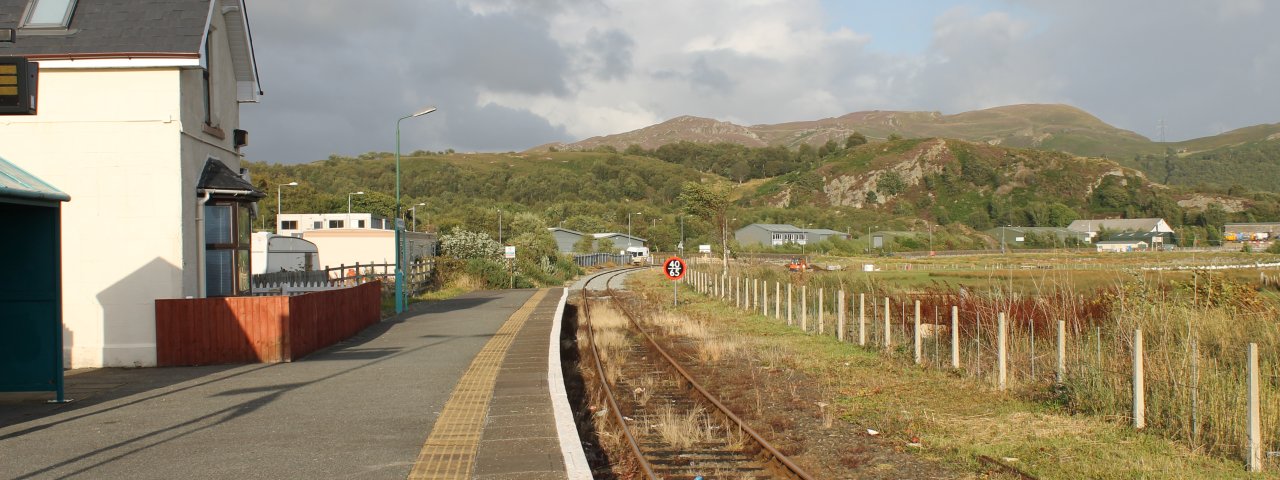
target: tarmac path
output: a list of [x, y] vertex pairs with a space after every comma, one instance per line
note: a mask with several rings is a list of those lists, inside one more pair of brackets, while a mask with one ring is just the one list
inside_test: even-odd
[[533, 295], [534, 290], [474, 292], [448, 301], [414, 305], [406, 314], [370, 327], [353, 338], [290, 364], [94, 370], [67, 376], [68, 397], [78, 400], [65, 405], [49, 405], [29, 394], [0, 394], [0, 478], [405, 478], [459, 378], [502, 324]]

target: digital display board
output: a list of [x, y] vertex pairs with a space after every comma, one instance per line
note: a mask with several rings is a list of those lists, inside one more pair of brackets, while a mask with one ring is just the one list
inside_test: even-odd
[[36, 115], [36, 105], [38, 73], [38, 64], [28, 61], [22, 57], [0, 57], [0, 115]]

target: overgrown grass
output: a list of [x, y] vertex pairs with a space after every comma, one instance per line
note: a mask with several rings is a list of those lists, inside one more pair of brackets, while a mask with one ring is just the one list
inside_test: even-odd
[[[1265, 344], [1264, 378], [1270, 376], [1272, 384], [1263, 396], [1265, 440], [1273, 451], [1280, 436], [1280, 374], [1274, 360], [1278, 337], [1274, 316], [1246, 319], [1226, 308], [1213, 315], [1202, 308], [1180, 312], [1173, 308], [1133, 310], [1111, 325], [1094, 325], [1094, 332], [1103, 331], [1103, 359], [1096, 367], [1084, 359], [1098, 350], [1089, 348], [1088, 324], [1078, 323], [1072, 337], [1066, 388], [1051, 389], [1055, 359], [1054, 326], [1029, 324], [1009, 341], [1012, 377], [1010, 390], [998, 392], [993, 381], [994, 311], [1013, 305], [1017, 297], [1008, 291], [989, 299], [986, 315], [971, 314], [972, 328], [964, 342], [964, 369], [949, 370], [950, 353], [945, 341], [936, 348], [926, 342], [926, 363], [947, 368], [911, 366], [910, 324], [893, 321], [896, 348], [884, 355], [875, 335], [869, 335], [868, 349], [837, 341], [830, 336], [809, 336], [775, 319], [749, 314], [701, 295], [681, 294], [691, 315], [716, 319], [721, 333], [744, 341], [743, 353], [768, 363], [801, 369], [824, 381], [816, 387], [822, 416], [830, 413], [858, 427], [872, 428], [899, 438], [920, 437], [926, 446], [919, 455], [947, 462], [960, 462], [976, 470], [975, 455], [1014, 459], [1013, 464], [1043, 478], [1245, 478], [1239, 454], [1243, 416], [1239, 363], [1244, 341]], [[1148, 434], [1127, 427], [1129, 388], [1123, 365], [1132, 352], [1124, 346], [1124, 331], [1143, 326], [1147, 348]], [[1200, 338], [1198, 433], [1193, 437], [1179, 432], [1190, 429], [1186, 383], [1189, 358], [1184, 354], [1187, 338]], [[1046, 317], [1080, 311], [1086, 304], [1064, 287], [1056, 305], [1041, 304], [1038, 308]], [[911, 308], [891, 300], [892, 319], [912, 315]], [[856, 342], [856, 303], [848, 323], [850, 342]], [[1031, 355], [1030, 332], [1037, 332], [1034, 360]], [[654, 288], [649, 294], [660, 297], [668, 288]], [[1168, 297], [1156, 297], [1151, 305], [1159, 306]], [[1059, 286], [1041, 284], [1045, 294]], [[1011, 318], [1015, 333], [1023, 323]], [[976, 338], [978, 325], [985, 336]], [[870, 326], [883, 324], [878, 318]]]

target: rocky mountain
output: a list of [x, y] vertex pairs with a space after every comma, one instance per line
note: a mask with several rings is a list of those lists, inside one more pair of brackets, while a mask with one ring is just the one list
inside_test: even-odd
[[1138, 155], [1158, 155], [1170, 150], [1186, 154], [1262, 140], [1280, 133], [1280, 124], [1260, 125], [1209, 137], [1181, 142], [1158, 143], [1133, 132], [1114, 127], [1078, 108], [1059, 104], [1030, 104], [1006, 106], [948, 115], [937, 112], [885, 111], [856, 112], [833, 118], [768, 125], [743, 126], [707, 118], [684, 116], [634, 131], [591, 138], [577, 142], [542, 145], [533, 150], [558, 150], [581, 151], [607, 147], [622, 151], [633, 144], [651, 150], [662, 145], [684, 141], [699, 143], [733, 143], [751, 147], [778, 146], [793, 148], [806, 144], [817, 147], [831, 140], [840, 142], [856, 131], [874, 140], [896, 135], [907, 138], [952, 138], [993, 145], [1060, 151], [1082, 156], [1113, 158], [1124, 162]]

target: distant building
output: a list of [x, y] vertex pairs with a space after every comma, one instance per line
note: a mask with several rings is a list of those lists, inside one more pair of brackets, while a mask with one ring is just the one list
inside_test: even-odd
[[1140, 240], [1114, 240], [1112, 241], [1101, 241], [1094, 243], [1098, 252], [1124, 252], [1145, 251], [1149, 250], [1147, 243]]
[[1174, 234], [1165, 232], [1139, 232], [1129, 231], [1109, 234], [1101, 240], [1108, 242], [1142, 242], [1152, 250], [1165, 250], [1174, 248], [1176, 245], [1176, 240]]
[[831, 239], [848, 240], [852, 237], [848, 233], [827, 229], [806, 229], [804, 232], [809, 242], [816, 243]]
[[1224, 240], [1228, 242], [1266, 242], [1273, 241], [1280, 233], [1280, 223], [1229, 223], [1224, 225], [1223, 234]]
[[321, 214], [279, 214], [277, 220], [277, 234], [297, 237], [308, 231], [331, 229], [355, 229], [394, 230], [394, 224], [392, 220], [377, 216], [370, 213], [323, 213]]
[[580, 232], [563, 228], [554, 227], [548, 228], [556, 242], [558, 251], [562, 253], [574, 253], [575, 247], [586, 235]]
[[[302, 238], [315, 244], [324, 267], [337, 267], [341, 265], [366, 264], [395, 264], [395, 231], [384, 229], [322, 229], [301, 233]], [[405, 243], [405, 262], [412, 262], [436, 255], [436, 234], [419, 232], [403, 232], [403, 239]]]
[[735, 231], [735, 240], [741, 245], [760, 245], [774, 247], [790, 244], [805, 245], [808, 241], [808, 234], [806, 230], [787, 224], [750, 224]]
[[647, 247], [647, 240], [622, 233], [596, 233], [592, 235], [595, 239], [596, 250], [616, 252], [622, 252], [631, 247]]
[[1073, 221], [1067, 228], [1072, 231], [1088, 234], [1088, 241], [1097, 241], [1098, 234], [1104, 230], [1115, 232], [1144, 232], [1175, 233], [1170, 225], [1161, 218], [1144, 218], [1142, 219], [1098, 219]]

